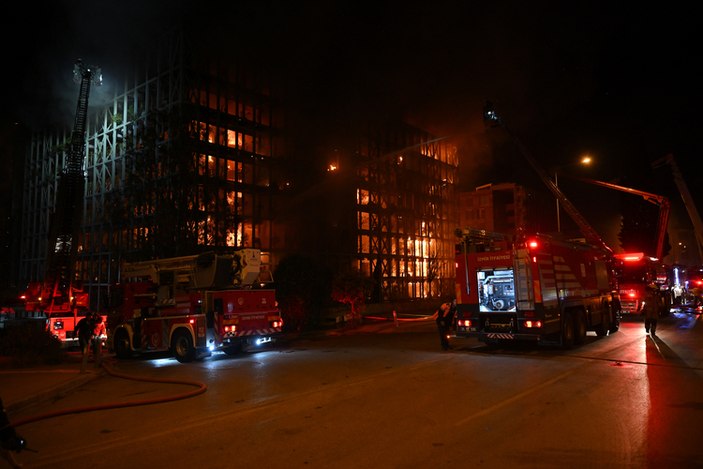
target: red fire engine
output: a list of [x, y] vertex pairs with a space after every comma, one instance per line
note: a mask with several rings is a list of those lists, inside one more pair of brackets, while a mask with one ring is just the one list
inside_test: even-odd
[[668, 286], [666, 272], [662, 272], [663, 269], [657, 259], [645, 255], [641, 252], [636, 252], [632, 253], [619, 253], [614, 255], [617, 262], [616, 268], [621, 305], [623, 314], [631, 314], [641, 312], [642, 304], [645, 297], [647, 286], [651, 284], [655, 284], [659, 286], [660, 290], [667, 290]]
[[614, 278], [611, 263], [612, 257], [608, 251], [582, 242], [563, 241], [541, 234], [526, 236], [519, 233], [512, 237], [483, 230], [466, 229], [456, 231], [460, 241], [457, 245], [456, 262], [456, 288], [457, 308], [456, 337], [476, 337], [486, 343], [525, 341], [547, 344], [551, 343], [569, 347], [583, 342], [588, 331], [594, 331], [599, 337], [619, 330], [619, 321]]
[[622, 312], [626, 314], [640, 313], [647, 286], [653, 283], [657, 285], [662, 296], [662, 314], [665, 314], [670, 302], [671, 295], [667, 269], [662, 262], [671, 204], [667, 197], [635, 189], [601, 181], [586, 179], [580, 179], [585, 182], [640, 196], [645, 200], [659, 207], [659, 215], [654, 256], [648, 256], [641, 252], [630, 252], [615, 254], [616, 264], [616, 273], [618, 280]]
[[[78, 338], [75, 331], [75, 324], [89, 312], [88, 294], [79, 289], [75, 282], [64, 290], [59, 291], [56, 285], [43, 282], [31, 282], [26, 290], [22, 293], [21, 298], [24, 303], [24, 311], [35, 315], [39, 314], [46, 317], [46, 327], [53, 335], [61, 341], [62, 346], [67, 347], [78, 346]], [[107, 321], [107, 315], [102, 315], [103, 321]]]
[[168, 351], [181, 363], [211, 355], [216, 349], [232, 355], [250, 347], [273, 341], [282, 333], [283, 321], [276, 301], [274, 289], [265, 287], [271, 280], [269, 271], [262, 268], [260, 249], [241, 249], [232, 254], [218, 255], [213, 253], [124, 264], [121, 275], [125, 281], [115, 287], [115, 310], [110, 320], [113, 324], [112, 345], [117, 358], [126, 358], [148, 351]]

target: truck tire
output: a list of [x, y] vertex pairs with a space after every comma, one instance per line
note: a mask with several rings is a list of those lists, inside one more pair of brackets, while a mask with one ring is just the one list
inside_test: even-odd
[[601, 321], [595, 328], [595, 332], [598, 337], [606, 336], [610, 328], [610, 318], [608, 313], [606, 313], [601, 316]]
[[187, 363], [193, 361], [196, 355], [196, 352], [191, 335], [187, 330], [176, 330], [173, 335], [171, 343], [171, 352], [178, 362], [183, 363]]
[[587, 330], [586, 319], [584, 311], [574, 311], [574, 343], [579, 345], [584, 343], [587, 335]]
[[113, 346], [116, 358], [121, 359], [127, 359], [131, 357], [132, 353], [130, 341], [129, 336], [126, 330], [122, 329], [116, 331], [115, 335], [113, 339]]
[[562, 316], [562, 320], [560, 337], [560, 341], [561, 345], [564, 349], [568, 349], [573, 347], [574, 343], [575, 327], [574, 323], [574, 319], [571, 313], [565, 312]]

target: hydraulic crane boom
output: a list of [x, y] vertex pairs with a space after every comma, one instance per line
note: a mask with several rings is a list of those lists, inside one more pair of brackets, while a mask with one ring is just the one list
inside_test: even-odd
[[676, 184], [683, 202], [693, 225], [696, 240], [698, 247], [700, 259], [703, 260], [703, 223], [686, 183], [678, 166], [672, 154], [669, 154], [664, 157], [657, 160], [652, 163], [652, 168], [658, 168], [666, 164], [670, 166], [674, 180]]
[[656, 248], [655, 257], [661, 261], [662, 258], [664, 246], [671, 206], [669, 199], [667, 197], [606, 182], [582, 178], [577, 178], [584, 182], [605, 187], [640, 196], [649, 202], [659, 206], [659, 216], [657, 228]]
[[489, 124], [502, 126], [510, 135], [517, 144], [526, 159], [545, 184], [579, 228], [586, 240], [590, 243], [600, 247], [609, 253], [613, 252], [611, 247], [606, 243], [598, 233], [587, 221], [571, 202], [570, 202], [555, 183], [549, 176], [546, 171], [541, 168], [527, 150], [519, 139], [509, 130], [502, 120], [493, 109], [492, 104], [489, 102], [484, 110], [484, 120]]
[[[74, 126], [64, 168], [57, 185], [55, 207], [51, 219], [49, 233], [46, 273], [44, 283], [45, 287], [42, 295], [47, 303], [45, 307], [49, 313], [66, 301], [71, 299], [72, 293], [75, 260], [82, 219], [83, 208], [82, 204], [85, 182], [83, 172], [83, 165], [85, 149], [85, 138], [88, 104], [91, 83], [101, 84], [101, 76], [99, 68], [85, 66], [79, 58], [74, 67], [74, 79], [80, 83]], [[47, 292], [50, 296], [46, 297]]]

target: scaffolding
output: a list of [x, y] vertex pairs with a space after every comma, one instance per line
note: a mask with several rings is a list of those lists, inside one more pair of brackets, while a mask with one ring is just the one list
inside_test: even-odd
[[[181, 31], [165, 37], [115, 96], [110, 104], [91, 115], [86, 130], [86, 156], [83, 168], [86, 178], [83, 202], [83, 220], [76, 272], [91, 297], [91, 307], [99, 310], [107, 306], [110, 286], [120, 279], [119, 267], [122, 262], [193, 254], [214, 249], [226, 252], [242, 247], [261, 248], [264, 263], [273, 263], [281, 248], [275, 245], [271, 208], [279, 191], [276, 179], [281, 174], [275, 130], [277, 116], [265, 77], [230, 61], [222, 63], [204, 54], [194, 54]], [[42, 279], [46, 266], [49, 216], [55, 206], [57, 182], [66, 161], [68, 132], [34, 134], [26, 157], [22, 229], [25, 234], [20, 252], [20, 283]]]
[[455, 186], [458, 172], [457, 148], [445, 138], [440, 138], [408, 125], [397, 124], [369, 134], [356, 151], [359, 163], [357, 167], [356, 222], [357, 249], [355, 258], [356, 268], [372, 280], [374, 287], [372, 302], [451, 296], [454, 289], [454, 233], [457, 223]]
[[[193, 255], [208, 251], [227, 253], [246, 246], [262, 250], [262, 263], [274, 268], [283, 256], [308, 249], [329, 260], [333, 268], [353, 269], [373, 281], [372, 302], [447, 297], [454, 291], [454, 231], [456, 227], [455, 191], [458, 163], [457, 148], [448, 141], [406, 124], [384, 124], [366, 132], [347, 147], [350, 170], [342, 181], [339, 174], [328, 174], [327, 184], [298, 185], [303, 157], [288, 155], [283, 139], [284, 115], [269, 77], [230, 57], [209, 56], [202, 45], [189, 42], [182, 30], [164, 38], [114, 95], [109, 105], [92, 114], [86, 129], [84, 216], [76, 272], [90, 297], [92, 309], [108, 309], [111, 286], [120, 281], [120, 266], [125, 262]], [[40, 279], [44, 276], [49, 215], [55, 203], [56, 182], [64, 164], [68, 132], [35, 134], [26, 157], [19, 283]], [[316, 198], [302, 197], [314, 185]]]

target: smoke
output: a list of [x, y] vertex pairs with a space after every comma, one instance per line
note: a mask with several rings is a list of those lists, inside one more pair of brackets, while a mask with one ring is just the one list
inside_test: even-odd
[[[512, 177], [505, 155], [495, 149], [495, 137], [486, 135], [482, 120], [483, 101], [492, 100], [513, 129], [520, 134], [544, 167], [561, 164], [581, 148], [590, 148], [602, 160], [633, 161], [647, 151], [657, 157], [673, 150], [682, 167], [691, 167], [702, 147], [699, 142], [684, 145], [697, 132], [701, 93], [697, 93], [696, 74], [687, 69], [692, 55], [688, 44], [696, 44], [695, 28], [687, 27], [683, 12], [638, 10], [635, 22], [630, 8], [596, 1], [543, 5], [539, 2], [382, 2], [371, 7], [357, 2], [340, 2], [267, 0], [226, 2], [183, 0], [127, 0], [119, 2], [61, 0], [53, 2], [16, 4], [16, 13], [3, 16], [2, 40], [10, 45], [6, 62], [10, 83], [3, 88], [4, 109], [33, 128], [73, 125], [78, 88], [71, 75], [76, 58], [102, 68], [104, 84], [91, 90], [90, 107], [100, 106], [119, 93], [131, 68], [172, 25], [185, 21], [208, 36], [210, 50], [256, 59], [274, 71], [286, 89], [287, 101], [299, 111], [302, 121], [341, 127], [360, 115], [396, 115], [440, 137], [450, 136], [458, 142], [461, 160], [461, 183], [469, 187]], [[653, 106], [663, 105], [666, 112], [657, 112]], [[505, 166], [491, 173], [496, 164]], [[701, 181], [688, 181], [693, 188]], [[619, 166], [621, 173], [632, 168]]]
[[9, 50], [9, 61], [18, 77], [19, 85], [7, 87], [2, 91], [7, 113], [11, 110], [16, 118], [35, 131], [53, 127], [71, 127], [75, 116], [79, 85], [74, 81], [73, 68], [75, 61], [80, 58], [85, 63], [103, 68], [104, 86], [91, 88], [90, 107], [96, 107], [109, 101], [130, 69], [136, 57], [144, 52], [154, 37], [183, 15], [184, 1], [149, 1], [127, 0], [119, 2], [99, 2], [61, 0], [53, 2], [20, 2], [14, 14], [5, 16], [8, 24], [3, 25], [2, 38], [13, 45]]

